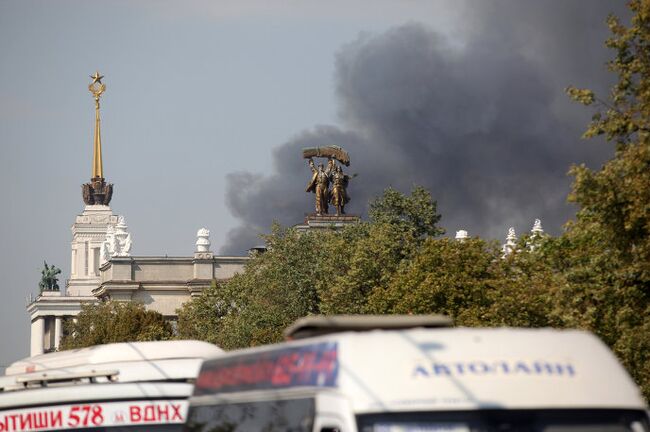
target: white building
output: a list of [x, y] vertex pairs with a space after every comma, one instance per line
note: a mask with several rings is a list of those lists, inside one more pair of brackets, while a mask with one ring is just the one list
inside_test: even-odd
[[197, 233], [196, 252], [189, 257], [136, 257], [130, 255], [131, 240], [123, 217], [114, 214], [109, 206], [113, 190], [112, 184], [106, 183], [103, 174], [99, 108], [99, 100], [106, 87], [100, 82], [103, 77], [96, 73], [89, 88], [94, 97], [96, 117], [91, 182], [82, 185], [85, 207], [81, 214], [77, 215], [72, 227], [70, 278], [66, 283], [65, 290], [45, 289], [26, 307], [31, 319], [31, 335], [30, 352], [31, 356], [58, 349], [63, 329], [63, 320], [78, 315], [83, 304], [104, 299], [142, 302], [147, 309], [159, 312], [172, 321], [176, 318], [176, 310], [186, 301], [199, 294], [215, 280], [227, 280], [242, 269], [249, 257], [227, 257], [215, 256], [210, 250], [209, 231], [204, 228]]

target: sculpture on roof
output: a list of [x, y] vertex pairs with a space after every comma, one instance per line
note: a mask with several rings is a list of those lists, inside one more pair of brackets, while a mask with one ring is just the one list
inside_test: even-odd
[[[320, 216], [329, 214], [329, 204], [331, 203], [336, 209], [336, 216], [345, 214], [345, 206], [350, 200], [347, 190], [349, 180], [354, 177], [344, 173], [341, 166], [336, 161], [344, 165], [349, 166], [350, 161], [348, 153], [340, 147], [336, 146], [328, 146], [303, 149], [303, 158], [308, 159], [308, 163], [312, 173], [312, 177], [305, 191], [315, 193], [315, 201], [316, 215]], [[327, 167], [321, 163], [316, 167], [312, 157], [328, 157]], [[330, 191], [330, 184], [332, 184], [332, 188]]]
[[105, 239], [101, 246], [100, 251], [100, 265], [101, 265], [110, 260], [115, 254], [115, 239], [114, 237], [115, 233], [115, 229], [113, 225], [108, 225]]
[[336, 215], [340, 215], [345, 214], [344, 207], [351, 200], [347, 192], [347, 186], [351, 177], [343, 172], [341, 166], [337, 165], [332, 174], [332, 189], [330, 197], [331, 204], [336, 208]]
[[58, 280], [57, 275], [61, 273], [61, 270], [53, 265], [48, 266], [48, 265], [44, 260], [44, 267], [41, 273], [42, 273], [41, 280], [39, 284], [40, 291], [59, 291]]
[[116, 226], [115, 236], [116, 252], [116, 256], [123, 257], [130, 256], [130, 252], [132, 245], [131, 236], [127, 230], [128, 226], [126, 225], [124, 216], [118, 216], [118, 222]]
[[306, 192], [311, 192], [315, 193], [315, 204], [316, 214], [320, 216], [328, 213], [328, 205], [330, 198], [329, 188], [331, 177], [332, 167], [334, 163], [333, 159], [329, 159], [327, 167], [326, 169], [322, 163], [316, 167], [312, 159], [310, 158], [308, 163], [313, 175], [310, 182], [306, 188]]
[[100, 259], [102, 265], [114, 257], [129, 257], [132, 246], [131, 234], [127, 232], [128, 227], [123, 216], [119, 216], [117, 226], [109, 225], [107, 228], [106, 237], [100, 249]]

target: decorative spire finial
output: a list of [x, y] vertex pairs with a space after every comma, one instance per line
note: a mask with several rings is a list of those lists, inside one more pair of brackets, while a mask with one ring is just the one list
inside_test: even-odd
[[508, 230], [508, 234], [506, 238], [506, 242], [502, 248], [502, 257], [504, 258], [516, 250], [516, 243], [517, 239], [514, 227], [510, 227]]
[[206, 228], [202, 228], [197, 231], [196, 252], [209, 252], [211, 244], [209, 237], [211, 232]]
[[531, 235], [527, 243], [527, 245], [530, 251], [534, 251], [538, 245], [541, 240], [545, 237], [545, 234], [541, 224], [541, 219], [535, 219], [534, 224], [531, 230]]
[[88, 85], [89, 91], [93, 94], [95, 101], [95, 112], [96, 110], [95, 123], [94, 140], [93, 157], [92, 178], [103, 178], [102, 154], [101, 149], [100, 118], [100, 108], [99, 99], [106, 89], [106, 85], [101, 82], [102, 77], [97, 70], [95, 74], [90, 76], [93, 80], [91, 84]]
[[99, 101], [101, 96], [106, 90], [106, 86], [101, 81], [104, 77], [97, 71], [89, 77], [93, 80], [88, 87], [95, 100], [95, 124], [93, 150], [92, 173], [91, 182], [83, 185], [82, 190], [84, 202], [88, 205], [108, 205], [112, 196], [112, 184], [107, 184], [104, 179], [103, 174], [100, 122], [100, 105]]
[[196, 249], [194, 255], [195, 259], [212, 259], [213, 254], [210, 250], [211, 243], [209, 238], [210, 234], [210, 230], [204, 227], [198, 230], [197, 233]]

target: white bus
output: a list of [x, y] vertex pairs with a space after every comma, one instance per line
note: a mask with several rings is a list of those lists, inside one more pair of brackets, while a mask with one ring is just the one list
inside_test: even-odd
[[219, 356], [223, 351], [214, 345], [196, 341], [163, 341], [108, 344], [86, 348], [39, 355], [15, 362], [7, 368], [5, 376], [0, 377], [0, 432], [69, 430], [116, 431], [180, 431], [186, 419], [189, 398], [203, 358]]
[[[290, 330], [293, 341], [234, 352], [204, 362], [191, 400], [186, 431], [207, 431], [403, 432], [537, 431], [544, 432], [649, 432], [646, 405], [638, 389], [607, 347], [589, 332], [570, 330], [493, 328], [443, 328], [447, 324], [436, 317], [429, 321], [420, 317], [389, 317], [388, 322], [370, 317], [317, 317], [303, 321]], [[367, 327], [375, 330], [359, 331]]]

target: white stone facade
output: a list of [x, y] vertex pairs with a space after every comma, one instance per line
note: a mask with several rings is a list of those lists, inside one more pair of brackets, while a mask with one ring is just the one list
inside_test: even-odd
[[173, 321], [176, 317], [176, 310], [192, 297], [200, 294], [204, 289], [209, 287], [213, 280], [222, 281], [228, 280], [243, 269], [248, 257], [235, 257], [215, 256], [210, 253], [198, 252], [192, 257], [114, 257], [101, 268], [102, 281], [92, 293], [96, 298], [109, 299], [120, 301], [136, 301], [144, 304], [146, 309], [156, 311]]
[[63, 320], [68, 318], [73, 319], [81, 310], [81, 305], [88, 302], [93, 302], [97, 299], [92, 296], [65, 296], [61, 291], [43, 291], [36, 299], [27, 306], [27, 310], [30, 315], [31, 321], [31, 330], [30, 355], [37, 355], [41, 353], [58, 349], [62, 333]]
[[[113, 214], [110, 207], [101, 205], [87, 205], [82, 214], [76, 217], [72, 230], [70, 279], [66, 282], [65, 291], [43, 291], [26, 307], [31, 319], [30, 355], [34, 356], [49, 351], [57, 350], [62, 336], [63, 320], [74, 318], [81, 310], [82, 304], [95, 302], [99, 299], [110, 299], [118, 301], [136, 301], [144, 304], [147, 309], [159, 312], [172, 321], [177, 318], [176, 310], [192, 297], [198, 295], [211, 284], [213, 279], [226, 280], [242, 270], [249, 257], [217, 257], [210, 251], [209, 230], [202, 228], [197, 234], [196, 251], [192, 257], [130, 257], [131, 241], [124, 218]], [[102, 258], [109, 259], [102, 263]]]
[[101, 250], [106, 237], [108, 227], [118, 225], [118, 216], [113, 214], [109, 206], [99, 205], [87, 205], [82, 214], [77, 216], [75, 222], [72, 226], [72, 240], [71, 244], [72, 252], [70, 278], [66, 284], [66, 296], [91, 296], [93, 289], [97, 287], [100, 281], [100, 272]]

